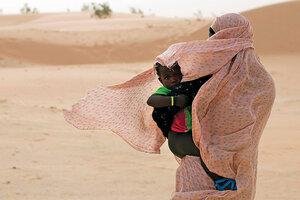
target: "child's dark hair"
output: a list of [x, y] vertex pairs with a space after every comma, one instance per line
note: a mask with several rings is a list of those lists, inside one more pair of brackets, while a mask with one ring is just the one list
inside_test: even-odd
[[[160, 64], [161, 63], [156, 62], [155, 65], [156, 72], [159, 77], [160, 75], [160, 70], [168, 70], [168, 68], [167, 67]], [[177, 61], [172, 65], [171, 69], [172, 68], [177, 68], [177, 66], [180, 70], [180, 67]]]
[[167, 67], [160, 64], [161, 63], [156, 62], [155, 65], [156, 72], [159, 77], [160, 75], [160, 70], [164, 69]]

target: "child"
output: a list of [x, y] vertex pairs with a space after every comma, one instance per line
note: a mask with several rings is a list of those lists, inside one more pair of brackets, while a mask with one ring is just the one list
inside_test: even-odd
[[148, 98], [147, 104], [154, 107], [152, 117], [162, 131], [164, 135], [168, 140], [169, 147], [172, 153], [181, 159], [186, 155], [199, 156], [203, 168], [206, 172], [213, 180], [215, 183], [216, 189], [221, 190], [236, 190], [236, 184], [235, 180], [222, 177], [214, 173], [210, 172], [202, 160], [199, 149], [196, 146], [193, 141], [192, 134], [192, 124], [191, 105], [194, 98], [197, 94], [199, 89], [206, 81], [210, 79], [212, 75], [205, 76], [195, 80], [181, 83], [182, 77], [183, 76], [180, 70], [180, 66], [176, 62], [170, 69], [157, 63], [156, 64], [156, 69], [159, 81], [164, 85]]
[[[154, 112], [153, 110], [152, 116], [154, 120], [162, 131], [164, 136], [168, 139], [168, 134], [170, 130], [177, 132], [187, 132], [191, 131], [192, 126], [191, 107], [192, 102], [194, 98], [197, 94], [200, 88], [212, 75], [205, 76], [193, 81], [181, 83], [182, 76], [183, 76], [180, 70], [180, 67], [176, 61], [170, 69], [157, 63], [155, 68], [158, 76], [159, 81], [164, 85], [160, 88], [147, 100], [148, 105], [154, 107]], [[209, 31], [209, 37], [215, 34], [214, 30], [210, 26]]]
[[197, 94], [199, 89], [211, 76], [211, 75], [200, 78], [193, 81], [183, 82], [181, 83], [182, 78], [182, 74], [180, 70], [180, 67], [177, 62], [170, 68], [170, 69], [157, 63], [156, 64], [156, 69], [159, 81], [163, 84], [163, 87], [160, 87], [154, 94], [150, 96], [147, 102], [150, 106], [154, 107], [154, 112], [153, 110], [152, 116], [154, 120], [162, 131], [164, 136], [168, 138], [169, 131], [173, 131], [179, 133], [186, 133], [192, 130], [192, 124], [191, 105], [194, 98]]

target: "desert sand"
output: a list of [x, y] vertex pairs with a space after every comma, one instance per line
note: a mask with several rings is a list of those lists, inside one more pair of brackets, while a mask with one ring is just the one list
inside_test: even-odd
[[[175, 187], [175, 171], [178, 165], [165, 143], [162, 148], [160, 155], [147, 154], [136, 151], [111, 131], [102, 130], [92, 131], [80, 131], [66, 122], [61, 113], [62, 108], [70, 109], [71, 105], [84, 96], [88, 90], [100, 85], [109, 85], [121, 83], [152, 66], [155, 56], [161, 53], [171, 44], [176, 42], [207, 38], [207, 30], [212, 20], [203, 20], [172, 18], [149, 16], [142, 18], [138, 15], [126, 14], [114, 14], [112, 18], [101, 20], [91, 19], [88, 13], [58, 13], [58, 14], [16, 15], [0, 15], [0, 180], [0, 200], [17, 199], [44, 200], [69, 199], [92, 200], [107, 199], [111, 200], [168, 199]], [[243, 13], [251, 22], [255, 35], [255, 46], [262, 62], [274, 78], [276, 86], [276, 99], [271, 115], [260, 141], [256, 200], [299, 200], [300, 150], [300, 81], [299, 77], [300, 45], [300, 2], [295, 1], [256, 9]]]

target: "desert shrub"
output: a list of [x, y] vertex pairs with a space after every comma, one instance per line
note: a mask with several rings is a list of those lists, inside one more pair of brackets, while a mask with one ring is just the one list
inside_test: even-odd
[[130, 12], [130, 13], [134, 14], [138, 13], [137, 12], [136, 8], [132, 7], [129, 8]]
[[91, 3], [91, 5], [92, 17], [105, 18], [107, 18], [111, 16], [112, 12], [111, 8], [109, 7], [108, 3]]
[[132, 14], [140, 14], [141, 17], [144, 17], [144, 14], [142, 10], [141, 9], [137, 9], [133, 7], [130, 7], [129, 9]]
[[141, 17], [144, 17], [144, 14], [142, 10], [140, 9], [138, 9], [138, 13], [139, 13]]
[[195, 16], [197, 21], [199, 21], [203, 20], [203, 15], [201, 10], [198, 10], [198, 11], [194, 13], [194, 17]]
[[31, 13], [35, 14], [39, 13], [38, 9], [37, 8], [33, 8]]
[[87, 4], [83, 4], [82, 9], [81, 7], [81, 11], [85, 12], [83, 11], [89, 11], [90, 10], [90, 6]]
[[29, 7], [27, 3], [26, 2], [20, 10], [21, 14], [27, 14], [31, 12], [31, 8]]
[[27, 3], [26, 2], [20, 10], [21, 14], [37, 14], [38, 12], [37, 8], [33, 8], [33, 9], [29, 7]]

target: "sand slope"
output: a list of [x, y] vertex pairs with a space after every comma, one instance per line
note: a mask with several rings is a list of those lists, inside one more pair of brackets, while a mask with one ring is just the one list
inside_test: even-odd
[[[147, 60], [153, 60], [157, 54], [163, 51], [171, 44], [176, 42], [207, 38], [207, 30], [211, 21], [198, 22], [191, 20], [159, 18], [160, 17], [150, 17], [142, 18], [137, 15], [121, 14], [117, 14], [110, 19], [102, 20], [91, 19], [88, 13], [64, 13], [66, 14], [38, 15], [34, 15], [26, 16], [23, 20], [22, 16], [0, 16], [0, 32], [3, 32], [0, 36], [0, 57], [8, 57], [12, 59], [23, 60], [29, 62], [45, 64], [73, 64], [77, 63], [84, 64], [116, 62], [133, 62]], [[247, 17], [249, 18], [255, 32], [255, 45], [259, 54], [280, 54], [299, 53], [299, 39], [298, 41], [300, 23], [299, 18], [300, 1], [295, 1], [257, 9], [243, 13]]]
[[[267, 54], [296, 54], [300, 53], [300, 40], [298, 39], [300, 34], [300, 21], [298, 20], [300, 17], [300, 1], [293, 1], [264, 7], [240, 13], [249, 19], [254, 31], [254, 41], [255, 47], [258, 53], [266, 55]], [[190, 40], [194, 40], [199, 38], [203, 39], [207, 37], [209, 25], [196, 31], [190, 35], [182, 38], [183, 41]]]
[[[0, 16], [0, 173], [0, 199], [7, 200], [62, 200], [69, 199], [92, 200], [138, 200], [169, 199], [175, 183], [175, 171], [178, 165], [165, 144], [162, 148], [162, 152], [159, 156], [136, 152], [120, 138], [109, 131], [80, 131], [65, 122], [61, 112], [61, 108], [69, 108], [72, 104], [85, 95], [88, 90], [99, 85], [110, 85], [120, 83], [151, 67], [154, 57], [174, 42], [206, 38], [210, 21], [201, 21], [152, 17], [141, 18], [137, 15], [117, 14], [105, 21], [90, 19], [87, 13], [67, 13], [63, 14], [46, 14], [22, 16], [18, 15]], [[300, 1], [275, 5], [252, 10], [244, 14], [251, 20], [255, 33], [255, 43], [262, 62], [272, 75], [276, 85], [276, 99], [270, 119], [262, 136], [259, 151], [257, 189], [256, 200], [297, 200], [300, 195], [300, 183], [297, 177], [300, 175], [300, 140], [299, 136], [300, 124], [300, 84], [298, 76], [300, 72], [299, 63], [300, 59], [298, 10]]]
[[[163, 51], [177, 38], [189, 34], [208, 23], [207, 20], [199, 22], [200, 21], [185, 19], [174, 19], [151, 16], [147, 16], [142, 19], [139, 15], [125, 14], [114, 14], [112, 18], [100, 20], [91, 18], [88, 13], [65, 13], [63, 14], [56, 14], [36, 16], [36, 18], [25, 16], [24, 23], [19, 23], [15, 25], [6, 25], [0, 26], [0, 57], [40, 64], [83, 64], [104, 63], [119, 62], [134, 62], [154, 59], [156, 55]], [[22, 16], [11, 16], [11, 21], [21, 21]], [[2, 21], [9, 20], [9, 16], [4, 16], [3, 20], [0, 15], [0, 25]]]

